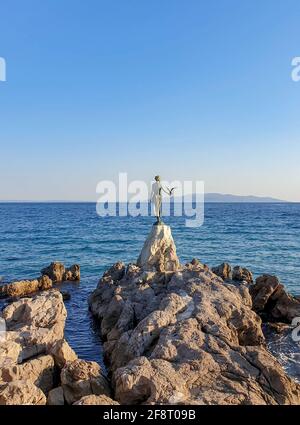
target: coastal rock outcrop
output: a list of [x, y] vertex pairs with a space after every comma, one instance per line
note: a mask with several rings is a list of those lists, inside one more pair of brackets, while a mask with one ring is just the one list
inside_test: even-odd
[[91, 394], [98, 395], [103, 395], [110, 396], [110, 388], [107, 380], [103, 375], [100, 366], [95, 362], [77, 359], [72, 362], [67, 362], [61, 372], [61, 381], [65, 400], [66, 400], [68, 404], [72, 404], [79, 400], [83, 397]]
[[[107, 271], [99, 281], [97, 289], [90, 295], [89, 304], [92, 312], [101, 322], [101, 332], [104, 339], [104, 351], [110, 369], [116, 400], [122, 404], [300, 404], [300, 386], [288, 377], [278, 362], [266, 348], [261, 319], [252, 309], [252, 300], [247, 285], [238, 285], [226, 282], [198, 261], [177, 269], [164, 271], [146, 266], [147, 262], [139, 260], [140, 266], [132, 264], [126, 267], [123, 263], [118, 263]], [[155, 255], [146, 255], [142, 258], [160, 258], [165, 252], [163, 246], [160, 254], [159, 243], [153, 242]], [[152, 252], [151, 245], [148, 239], [146, 252]], [[149, 264], [157, 264], [156, 260]]]
[[10, 297], [14, 298], [17, 297], [26, 296], [41, 290], [51, 289], [52, 285], [52, 281], [48, 276], [44, 275], [37, 279], [32, 280], [28, 280], [18, 281], [6, 284], [0, 287], [0, 297]]
[[63, 277], [65, 273], [65, 267], [62, 263], [58, 262], [52, 262], [50, 265], [42, 269], [41, 272], [42, 275], [46, 275], [55, 283], [63, 281]]
[[58, 367], [62, 369], [65, 365], [67, 362], [71, 362], [78, 359], [78, 357], [74, 350], [72, 349], [65, 339], [61, 339], [54, 343], [51, 347], [50, 352], [54, 359], [55, 363]]
[[0, 405], [46, 405], [46, 397], [42, 390], [29, 381], [14, 381], [0, 387]]
[[277, 321], [291, 323], [294, 317], [300, 317], [300, 301], [286, 292], [283, 285], [276, 276], [268, 275], [262, 275], [256, 279], [256, 283], [249, 287], [253, 303], [253, 308], [257, 313], [261, 315], [264, 321]]
[[31, 298], [23, 298], [8, 305], [2, 312], [2, 318], [6, 323], [6, 333], [2, 336], [0, 348], [0, 404], [47, 404], [52, 405], [71, 404], [86, 395], [110, 395], [110, 387], [100, 368], [96, 363], [80, 360], [64, 338], [64, 329], [66, 317], [66, 311], [61, 293], [55, 289], [44, 292], [36, 295]]
[[64, 281], [79, 281], [80, 279], [80, 266], [77, 264], [72, 265], [70, 268], [65, 268], [64, 264], [63, 264], [59, 262], [53, 262], [48, 266], [46, 267], [41, 270], [42, 275], [47, 275], [53, 282], [54, 283], [58, 283]]
[[246, 268], [240, 267], [241, 266], [236, 266], [233, 268], [232, 275], [232, 280], [243, 282], [242, 281], [249, 283], [252, 283], [253, 281], [253, 275], [251, 271]]
[[0, 298], [6, 297], [15, 298], [27, 296], [39, 291], [47, 290], [52, 288], [54, 283], [59, 283], [63, 281], [80, 281], [80, 266], [77, 264], [72, 265], [70, 268], [66, 268], [62, 263], [57, 262], [53, 262], [47, 267], [41, 270], [42, 275], [36, 279], [30, 280], [24, 280], [8, 283], [0, 286]]
[[231, 280], [232, 278], [232, 269], [230, 264], [226, 263], [222, 263], [221, 265], [214, 267], [211, 269], [213, 273], [220, 277], [224, 280]]
[[222, 263], [221, 265], [214, 267], [212, 267], [211, 271], [224, 280], [229, 281], [231, 281], [229, 280], [248, 283], [252, 283], [253, 281], [253, 275], [251, 271], [246, 268], [240, 266], [236, 266], [232, 269], [231, 265], [227, 263]]
[[17, 364], [11, 363], [7, 365], [2, 367], [1, 372], [1, 380], [7, 383], [17, 381], [22, 381], [31, 382], [39, 388], [46, 394], [53, 388], [55, 381], [56, 370], [55, 370], [53, 357], [49, 355], [43, 355], [27, 361], [21, 364]]
[[179, 267], [179, 261], [176, 252], [176, 247], [172, 236], [170, 226], [162, 224], [152, 226], [150, 233], [147, 238], [136, 264], [145, 270], [162, 272], [167, 271], [176, 271]]
[[58, 290], [53, 289], [30, 298], [23, 298], [7, 306], [2, 313], [2, 317], [6, 322], [7, 331], [6, 344], [16, 343], [20, 345], [20, 351], [19, 356], [22, 361], [38, 355], [47, 353], [51, 346], [57, 341], [63, 339], [66, 316], [66, 310], [61, 295]]

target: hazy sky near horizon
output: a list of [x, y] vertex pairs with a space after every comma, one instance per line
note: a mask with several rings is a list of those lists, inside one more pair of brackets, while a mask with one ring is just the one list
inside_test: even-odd
[[300, 0], [216, 0], [212, 1], [188, 0], [111, 0], [62, 0], [6, 0], [1, 2], [0, 17], [0, 56], [7, 61], [7, 82], [0, 82], [0, 200], [96, 200], [96, 185], [100, 180], [117, 179], [119, 172], [128, 172], [129, 179], [143, 179], [148, 181], [157, 173], [167, 179], [204, 180], [206, 192], [270, 196], [300, 202], [300, 83], [291, 81], [292, 59], [300, 54]]

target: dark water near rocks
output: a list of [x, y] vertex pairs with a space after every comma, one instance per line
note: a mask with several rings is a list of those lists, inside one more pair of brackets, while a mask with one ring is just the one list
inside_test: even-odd
[[[102, 349], [98, 328], [88, 312], [87, 299], [88, 295], [95, 287], [100, 276], [110, 265], [119, 260], [127, 262], [135, 261], [153, 221], [152, 217], [113, 217], [101, 218], [97, 216], [94, 203], [0, 203], [0, 279], [5, 282], [23, 278], [33, 278], [38, 276], [41, 268], [56, 260], [68, 265], [79, 263], [81, 267], [81, 283], [63, 283], [63, 289], [71, 292], [71, 299], [66, 302], [68, 317], [66, 325], [66, 337], [81, 358], [102, 362]], [[196, 257], [210, 266], [217, 265], [224, 261], [249, 267], [256, 275], [263, 273], [277, 274], [292, 294], [300, 294], [300, 204], [205, 204], [205, 222], [201, 228], [186, 228], [182, 217], [165, 218], [165, 222], [171, 225], [181, 263]], [[285, 353], [276, 353], [282, 360], [284, 364], [288, 362]]]

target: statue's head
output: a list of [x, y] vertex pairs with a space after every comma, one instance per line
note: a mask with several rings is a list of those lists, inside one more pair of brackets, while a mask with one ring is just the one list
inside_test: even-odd
[[160, 176], [158, 175], [154, 177], [155, 181], [160, 181]]

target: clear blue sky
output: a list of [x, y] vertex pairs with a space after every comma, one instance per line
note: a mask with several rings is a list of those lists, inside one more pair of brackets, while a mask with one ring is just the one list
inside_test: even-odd
[[168, 179], [204, 179], [206, 191], [239, 194], [267, 195], [300, 202], [300, 84], [291, 80], [291, 59], [300, 55], [300, 0], [224, 0], [206, 1], [86, 0], [5, 0], [1, 3], [0, 54], [7, 61], [7, 82], [0, 82], [0, 199], [62, 199], [94, 200], [97, 181], [104, 179], [116, 179], [118, 172], [127, 171], [130, 179], [149, 179], [157, 173]]

